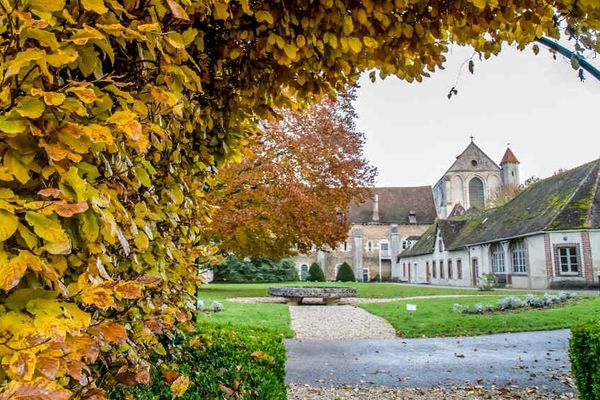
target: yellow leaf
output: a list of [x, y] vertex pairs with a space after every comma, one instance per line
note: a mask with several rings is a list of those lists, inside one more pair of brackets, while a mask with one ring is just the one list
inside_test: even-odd
[[174, 0], [167, 0], [167, 3], [174, 17], [178, 19], [181, 19], [189, 21], [189, 16], [180, 4]]
[[41, 271], [42, 267], [42, 262], [38, 257], [27, 251], [21, 250], [18, 256], [14, 257], [7, 262], [0, 263], [0, 289], [8, 291], [17, 286], [21, 279], [24, 275], [28, 268], [30, 268], [35, 271]]
[[476, 7], [480, 9], [484, 9], [486, 6], [486, 0], [471, 0], [471, 1]]
[[214, 13], [216, 18], [219, 19], [226, 20], [229, 14], [228, 11], [228, 5], [224, 2], [219, 1], [221, 0], [216, 0], [214, 3]]
[[54, 246], [46, 247], [46, 249], [52, 254], [63, 254], [70, 252], [70, 239], [62, 227], [57, 218], [53, 217], [48, 217], [36, 212], [28, 211], [25, 216], [26, 220], [33, 229], [35, 234]]
[[15, 111], [24, 117], [32, 119], [36, 119], [40, 117], [44, 113], [45, 109], [44, 103], [40, 100], [30, 96], [26, 96], [20, 100], [15, 108]]
[[33, 87], [30, 91], [31, 95], [35, 97], [43, 97], [46, 104], [50, 106], [59, 106], [65, 101], [66, 97], [63, 93], [53, 92], [47, 92]]
[[94, 143], [104, 143], [109, 145], [114, 143], [114, 138], [111, 131], [108, 127], [96, 124], [91, 124], [82, 128], [84, 134], [89, 137], [90, 140]]
[[47, 47], [54, 51], [58, 50], [59, 44], [54, 33], [50, 32], [46, 30], [33, 28], [22, 29], [20, 37], [22, 41], [29, 39], [33, 39], [38, 41], [40, 45]]
[[129, 110], [121, 110], [114, 113], [108, 118], [107, 118], [106, 122], [118, 125], [125, 125], [135, 119], [137, 115], [133, 112]]
[[138, 249], [138, 250], [142, 251], [146, 251], [149, 245], [149, 242], [148, 237], [143, 231], [139, 231], [135, 239], [134, 238], [134, 243]]
[[8, 376], [13, 379], [24, 381], [30, 381], [33, 377], [35, 369], [36, 362], [36, 358], [35, 354], [31, 351], [22, 351], [14, 352], [8, 360], [8, 368], [6, 371]]
[[0, 115], [0, 131], [10, 135], [13, 135], [24, 132], [27, 127], [25, 120], [21, 119], [9, 119], [4, 115]]
[[95, 93], [93, 89], [80, 86], [76, 86], [78, 87], [73, 87], [68, 89], [66, 92], [70, 93], [74, 93], [81, 101], [87, 104], [93, 103], [96, 99], [97, 98]]
[[289, 43], [285, 45], [283, 50], [284, 50], [285, 53], [290, 60], [295, 60], [297, 55], [298, 49], [293, 43]]
[[261, 10], [256, 12], [255, 13], [255, 17], [257, 21], [257, 22], [261, 23], [262, 22], [266, 22], [273, 26], [274, 22], [274, 19], [272, 15], [269, 11]]
[[81, 3], [84, 8], [89, 11], [93, 11], [101, 15], [107, 12], [108, 10], [106, 6], [105, 5], [103, 0], [81, 0]]
[[0, 210], [0, 243], [10, 238], [16, 231], [19, 225], [19, 221], [17, 216], [4, 210]]
[[348, 44], [350, 48], [354, 53], [358, 53], [361, 51], [362, 47], [362, 42], [359, 38], [355, 37], [350, 37], [348, 40]]
[[46, 12], [54, 12], [59, 11], [63, 9], [65, 5], [65, 0], [30, 0], [29, 3], [30, 8], [34, 10]]
[[77, 45], [84, 45], [90, 40], [96, 39], [101, 40], [106, 38], [102, 33], [95, 29], [85, 24], [84, 25], [83, 29], [77, 29], [75, 35], [71, 36], [70, 40]]
[[114, 304], [113, 290], [109, 288], [101, 285], [99, 286], [91, 286], [84, 286], [81, 290], [81, 298], [83, 303], [96, 306], [102, 309], [106, 309]]
[[171, 392], [174, 397], [182, 397], [185, 393], [189, 387], [190, 383], [190, 382], [189, 378], [183, 375], [180, 375], [171, 385]]
[[378, 42], [374, 39], [370, 37], [366, 36], [362, 38], [365, 45], [366, 46], [369, 48], [377, 48], [378, 46]]

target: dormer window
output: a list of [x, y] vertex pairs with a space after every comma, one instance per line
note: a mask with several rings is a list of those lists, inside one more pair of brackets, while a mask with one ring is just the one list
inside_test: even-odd
[[410, 210], [412, 211], [409, 212], [408, 219], [409, 224], [416, 224], [417, 222], [416, 215], [415, 211]]

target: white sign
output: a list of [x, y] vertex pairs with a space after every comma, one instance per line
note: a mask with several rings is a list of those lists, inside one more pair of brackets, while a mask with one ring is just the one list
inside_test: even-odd
[[417, 310], [417, 306], [414, 304], [406, 304], [406, 310], [409, 311], [413, 312]]

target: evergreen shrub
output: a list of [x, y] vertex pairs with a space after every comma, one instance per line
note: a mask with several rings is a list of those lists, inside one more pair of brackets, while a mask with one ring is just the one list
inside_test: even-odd
[[298, 273], [293, 262], [286, 260], [277, 261], [266, 257], [255, 257], [248, 261], [242, 260], [232, 257], [227, 257], [224, 262], [215, 267], [214, 272], [214, 282], [242, 283], [263, 282], [272, 282], [295, 281], [299, 280]]
[[344, 262], [340, 267], [338, 270], [336, 277], [336, 281], [345, 282], [355, 282], [355, 277], [354, 273], [352, 269], [348, 263]]
[[310, 266], [306, 280], [308, 281], [317, 282], [324, 282], [325, 280], [325, 276], [323, 271], [319, 264], [315, 262]]
[[578, 389], [580, 400], [596, 400], [600, 399], [600, 321], [596, 321], [578, 325], [572, 327], [572, 333], [570, 341], [569, 352], [572, 368], [572, 374]]

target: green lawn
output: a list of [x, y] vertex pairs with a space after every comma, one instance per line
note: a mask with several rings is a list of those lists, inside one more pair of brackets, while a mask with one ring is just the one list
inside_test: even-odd
[[[452, 309], [453, 304], [472, 305], [478, 303], [493, 304], [503, 296], [483, 298], [472, 297], [456, 299], [437, 299], [365, 304], [359, 305], [364, 309], [389, 321], [401, 337], [425, 337], [479, 335], [486, 334], [567, 328], [577, 323], [599, 318], [600, 313], [600, 298], [580, 298], [576, 304], [567, 306], [536, 310], [526, 310], [480, 315], [467, 315], [454, 313]], [[406, 303], [417, 304], [417, 310], [412, 318], [407, 317]]]
[[369, 298], [388, 298], [421, 296], [440, 295], [460, 295], [465, 294], [474, 296], [481, 295], [488, 295], [498, 293], [502, 295], [509, 294], [523, 294], [523, 291], [508, 291], [484, 292], [477, 290], [462, 288], [438, 288], [426, 286], [413, 286], [390, 283], [355, 283], [321, 282], [317, 283], [303, 282], [287, 282], [283, 283], [260, 283], [238, 284], [214, 283], [203, 286], [200, 290], [200, 298], [223, 299], [234, 297], [261, 297], [268, 296], [267, 291], [270, 286], [292, 285], [315, 286], [347, 286], [357, 288], [358, 293], [358, 297]]
[[[293, 332], [290, 328], [290, 318], [287, 305], [281, 304], [245, 304], [226, 301], [226, 299], [234, 297], [263, 297], [267, 296], [268, 287], [276, 285], [306, 285], [349, 286], [357, 288], [359, 297], [368, 298], [389, 298], [455, 294], [460, 295], [464, 294], [474, 296], [497, 294], [505, 295], [514, 292], [483, 292], [468, 289], [436, 288], [425, 286], [411, 286], [398, 284], [380, 283], [341, 283], [329, 282], [323, 283], [287, 282], [279, 283], [234, 284], [215, 283], [206, 285], [200, 288], [199, 295], [205, 302], [207, 307], [210, 307], [212, 300], [218, 300], [224, 304], [224, 311], [215, 314], [209, 313], [202, 315], [203, 319], [215, 322], [237, 325], [250, 325], [270, 328], [285, 337], [293, 337]], [[404, 308], [404, 303], [394, 302], [392, 306], [385, 304], [377, 304], [365, 306], [366, 309], [385, 318], [399, 318], [402, 313], [397, 313], [398, 307]], [[455, 302], [463, 302], [463, 299], [447, 299], [450, 309]], [[379, 314], [375, 310], [371, 311], [370, 306], [378, 306], [376, 310], [390, 310], [388, 311], [380, 311], [386, 315]], [[482, 302], [495, 302], [491, 300], [480, 298]], [[412, 333], [412, 336], [420, 336], [426, 333]], [[485, 330], [477, 333], [487, 333]], [[422, 310], [420, 306], [419, 316]], [[422, 321], [427, 325], [428, 321]], [[421, 300], [418, 304], [425, 302]], [[463, 333], [458, 331], [457, 335]], [[415, 318], [415, 322], [419, 319]]]

